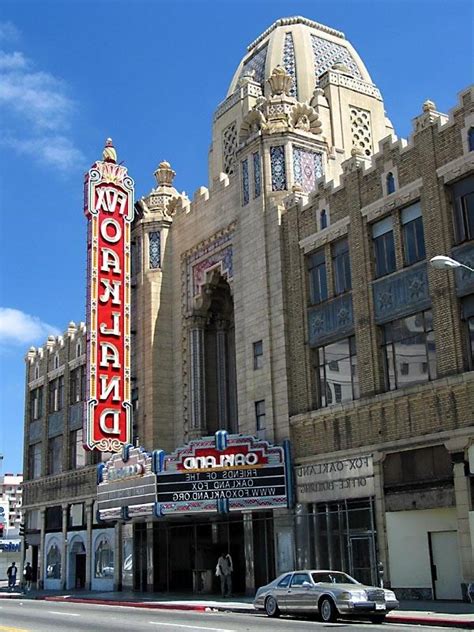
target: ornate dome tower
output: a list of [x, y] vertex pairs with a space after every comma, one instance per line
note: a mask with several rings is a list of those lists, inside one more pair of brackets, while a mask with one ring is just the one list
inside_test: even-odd
[[213, 139], [210, 157], [210, 183], [223, 171], [231, 177], [236, 171], [240, 149], [249, 137], [260, 131], [263, 135], [290, 132], [309, 134], [305, 141], [317, 141], [317, 151], [321, 152], [322, 170], [330, 177], [338, 177], [341, 162], [350, 157], [353, 149], [367, 157], [376, 151], [379, 140], [393, 133], [392, 125], [385, 115], [382, 98], [360, 57], [341, 32], [302, 17], [293, 17], [277, 20], [249, 46], [232, 79], [226, 98], [216, 109], [213, 124]]

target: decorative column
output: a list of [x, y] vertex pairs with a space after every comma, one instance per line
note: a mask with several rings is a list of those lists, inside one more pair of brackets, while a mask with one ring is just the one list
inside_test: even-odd
[[254, 546], [253, 529], [252, 512], [244, 512], [241, 513], [243, 518], [244, 540], [245, 572], [245, 589], [246, 595], [253, 595], [255, 591], [254, 553]]
[[153, 566], [154, 532], [154, 522], [147, 522], [146, 539], [146, 557], [147, 571], [146, 588], [148, 592], [153, 592], [154, 586], [154, 570]]
[[204, 329], [206, 321], [205, 316], [199, 315], [193, 315], [190, 319], [189, 339], [190, 351], [190, 359], [191, 377], [190, 381], [191, 425], [191, 435], [196, 437], [201, 434], [201, 430], [205, 428], [205, 370], [204, 347]]
[[123, 552], [122, 545], [122, 537], [123, 525], [119, 520], [115, 524], [114, 551], [114, 591], [122, 591], [122, 568], [123, 564], [122, 553]]
[[45, 547], [45, 517], [46, 511], [43, 507], [40, 511], [40, 544], [38, 558], [38, 568], [36, 581], [37, 581], [38, 588], [43, 589], [44, 585], [44, 576], [43, 576], [45, 565], [45, 558], [46, 554]]
[[309, 540], [308, 517], [307, 505], [305, 504], [298, 503], [295, 508], [295, 520], [296, 542], [296, 564], [298, 568], [309, 568], [311, 565], [309, 559]]
[[219, 428], [224, 429], [229, 429], [228, 408], [228, 386], [229, 382], [228, 378], [227, 359], [227, 338], [228, 322], [224, 319], [219, 318], [217, 322], [216, 333], [217, 367], [218, 408], [218, 416]]
[[68, 546], [67, 539], [68, 517], [68, 505], [63, 503], [62, 508], [62, 535], [61, 558], [61, 590], [65, 590], [67, 585], [67, 574], [68, 566], [67, 562]]
[[374, 452], [373, 457], [374, 488], [375, 512], [375, 521], [377, 537], [377, 542], [376, 542], [378, 562], [382, 562], [384, 571], [383, 578], [384, 582], [390, 583], [390, 575], [388, 551], [388, 546], [386, 530], [385, 509], [384, 483], [383, 478], [383, 461], [386, 455], [379, 452]]
[[86, 557], [86, 567], [85, 590], [91, 590], [91, 571], [93, 563], [92, 559], [93, 555], [92, 546], [92, 535], [93, 513], [93, 501], [86, 501], [86, 541], [85, 545]]
[[[456, 453], [451, 455], [454, 461], [453, 470], [457, 520], [459, 553], [462, 578], [462, 583], [461, 587], [464, 600], [467, 600], [467, 585], [474, 582], [474, 571], [473, 544], [470, 531], [469, 514], [471, 507], [469, 483], [468, 475], [466, 477], [466, 465], [464, 459], [464, 453]], [[455, 460], [459, 454], [459, 460]]]

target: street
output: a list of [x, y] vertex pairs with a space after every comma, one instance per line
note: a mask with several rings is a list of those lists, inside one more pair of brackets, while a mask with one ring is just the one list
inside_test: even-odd
[[[375, 625], [370, 622], [356, 622], [342, 621], [332, 624], [324, 624], [318, 621], [285, 617], [278, 619], [270, 619], [263, 614], [207, 613], [178, 611], [84, 604], [24, 600], [4, 600], [0, 605], [0, 632], [74, 632], [78, 631], [97, 632], [123, 632], [148, 630], [151, 632], [155, 629], [161, 632], [184, 632], [188, 631], [205, 632], [244, 632], [256, 630], [278, 632], [284, 632], [294, 630], [300, 632], [312, 631], [327, 628], [336, 628], [350, 632], [369, 630], [376, 632], [383, 630], [410, 632], [415, 626], [389, 624]], [[449, 628], [436, 628], [443, 631]]]

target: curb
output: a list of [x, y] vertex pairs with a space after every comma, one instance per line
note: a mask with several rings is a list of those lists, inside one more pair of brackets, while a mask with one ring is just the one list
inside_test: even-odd
[[120, 606], [140, 608], [160, 609], [169, 610], [179, 610], [205, 612], [211, 610], [210, 606], [185, 604], [161, 604], [154, 602], [134, 602], [109, 600], [91, 599], [68, 597], [36, 597], [37, 600], [56, 602], [81, 603], [99, 605]]
[[474, 619], [470, 621], [468, 620], [462, 620], [450, 618], [430, 618], [419, 616], [387, 615], [386, 623], [408, 624], [417, 625], [437, 627], [445, 627], [467, 629], [474, 629]]

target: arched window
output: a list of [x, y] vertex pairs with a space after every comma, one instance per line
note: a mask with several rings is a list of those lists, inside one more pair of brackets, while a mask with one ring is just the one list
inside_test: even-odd
[[61, 554], [59, 548], [57, 544], [53, 544], [49, 549], [46, 560], [46, 577], [49, 579], [60, 579], [61, 575]]
[[35, 365], [34, 374], [34, 379], [38, 379], [39, 377], [39, 366], [37, 365]]
[[468, 131], [468, 150], [470, 151], [474, 151], [474, 127], [471, 126], [469, 130]]
[[327, 213], [325, 209], [322, 209], [320, 213], [320, 228], [323, 229], [327, 227], [328, 226], [328, 222]]
[[96, 546], [95, 555], [95, 578], [109, 578], [114, 576], [114, 552], [107, 538], [103, 535], [99, 540]]
[[387, 194], [392, 194], [395, 190], [395, 180], [394, 176], [392, 172], [389, 172], [386, 177], [386, 180]]
[[58, 353], [56, 353], [54, 359], [54, 369], [57, 369], [59, 366], [59, 358]]
[[82, 352], [81, 344], [79, 341], [76, 348], [76, 357], [79, 358], [81, 356]]

